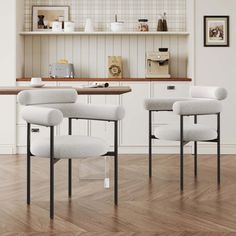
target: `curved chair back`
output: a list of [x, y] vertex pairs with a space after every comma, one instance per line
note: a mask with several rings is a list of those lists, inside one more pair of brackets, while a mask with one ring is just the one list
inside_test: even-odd
[[198, 86], [195, 86], [190, 89], [190, 96], [193, 98], [203, 98], [208, 99], [223, 100], [227, 98], [227, 90], [225, 88], [217, 87]]
[[25, 106], [32, 105], [46, 104], [65, 103], [75, 103], [77, 99], [77, 91], [74, 89], [40, 89], [38, 90], [25, 90], [20, 92], [17, 97], [20, 104]]

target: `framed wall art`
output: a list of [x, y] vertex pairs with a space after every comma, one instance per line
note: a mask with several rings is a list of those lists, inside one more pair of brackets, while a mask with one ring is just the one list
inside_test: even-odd
[[32, 30], [35, 31], [51, 31], [52, 29], [52, 22], [55, 21], [60, 21], [62, 22], [69, 21], [69, 6], [33, 6], [32, 9]]
[[229, 23], [230, 25], [230, 20], [229, 16], [204, 16], [204, 46], [207, 47], [229, 47], [229, 38], [230, 34], [229, 29], [230, 31]]

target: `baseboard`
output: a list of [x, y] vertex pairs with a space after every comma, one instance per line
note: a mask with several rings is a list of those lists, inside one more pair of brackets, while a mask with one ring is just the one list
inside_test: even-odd
[[[205, 143], [207, 144], [199, 144], [198, 147], [198, 153], [201, 154], [216, 154], [217, 150], [217, 148], [216, 144], [209, 144]], [[222, 144], [221, 147], [221, 154], [236, 154], [236, 144]]]
[[0, 154], [7, 155], [13, 155], [17, 153], [16, 151], [16, 147], [13, 145], [0, 145]]
[[16, 150], [17, 154], [26, 154], [27, 153], [27, 149], [26, 146], [17, 146]]
[[[131, 147], [133, 146], [126, 147], [122, 146], [120, 147], [119, 148], [119, 153], [122, 154], [147, 154], [148, 152], [148, 146], [139, 146]], [[179, 146], [175, 145], [171, 146], [163, 146], [159, 145], [161, 146], [155, 146], [152, 148], [154, 155], [155, 153], [162, 154], [178, 154], [179, 152]], [[189, 153], [189, 155], [192, 151], [192, 147], [190, 146], [186, 146], [184, 149], [185, 153]]]

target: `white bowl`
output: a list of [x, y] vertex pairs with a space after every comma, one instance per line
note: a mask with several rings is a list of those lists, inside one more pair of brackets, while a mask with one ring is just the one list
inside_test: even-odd
[[111, 23], [111, 31], [114, 32], [124, 32], [125, 30], [125, 26], [124, 22], [115, 22]]
[[31, 83], [30, 82], [30, 87], [36, 88], [40, 88], [46, 85], [42, 83], [39, 84]]

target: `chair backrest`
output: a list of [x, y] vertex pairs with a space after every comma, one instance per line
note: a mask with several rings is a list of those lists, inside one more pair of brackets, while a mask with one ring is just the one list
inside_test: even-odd
[[190, 89], [190, 96], [193, 98], [203, 98], [208, 99], [223, 100], [227, 98], [227, 90], [224, 88], [218, 87], [196, 86], [195, 86]]
[[32, 105], [46, 104], [65, 103], [75, 103], [77, 99], [77, 91], [74, 89], [49, 89], [43, 88], [45, 89], [31, 90], [25, 90], [20, 92], [17, 97], [20, 104], [25, 106]]

